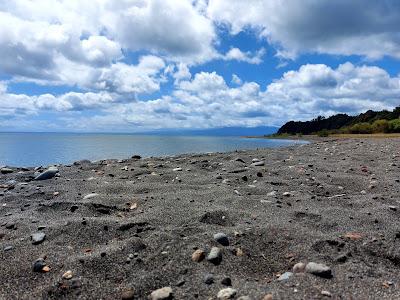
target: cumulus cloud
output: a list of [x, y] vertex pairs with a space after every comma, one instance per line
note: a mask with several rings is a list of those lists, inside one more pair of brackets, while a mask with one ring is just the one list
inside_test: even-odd
[[[42, 110], [67, 111], [78, 111], [97, 108], [101, 110], [101, 114], [87, 120], [80, 119], [79, 123], [90, 126], [97, 122], [96, 128], [101, 126], [101, 120], [106, 122], [102, 125], [112, 124], [116, 126], [123, 124], [143, 128], [168, 128], [238, 126], [279, 125], [289, 119], [307, 119], [320, 115], [327, 115], [342, 112], [357, 113], [370, 109], [391, 109], [400, 103], [400, 77], [392, 77], [382, 68], [367, 66], [355, 66], [350, 63], [345, 63], [334, 69], [323, 64], [312, 64], [304, 65], [297, 70], [287, 72], [279, 79], [262, 89], [256, 82], [235, 83], [239, 86], [231, 87], [225, 82], [224, 78], [215, 72], [202, 72], [195, 74], [193, 78], [180, 81], [171, 95], [152, 100], [128, 102], [119, 94], [106, 92], [96, 93], [68, 93], [58, 96], [48, 95], [34, 96], [8, 94], [3, 82], [0, 97], [0, 111], [3, 116], [14, 114], [32, 114]], [[153, 62], [148, 64], [154, 66]]]
[[235, 60], [241, 62], [245, 62], [251, 64], [259, 64], [263, 62], [262, 58], [265, 54], [266, 52], [264, 48], [259, 49], [254, 55], [250, 52], [242, 52], [240, 49], [236, 48], [231, 48], [223, 57], [224, 60]]
[[264, 1], [252, 0], [245, 1], [235, 0], [224, 1], [220, 0], [210, 0], [207, 10], [209, 17], [218, 22], [229, 26], [233, 35], [247, 28], [251, 28], [257, 32], [260, 37], [265, 37], [273, 44], [278, 47], [278, 55], [287, 58], [294, 58], [299, 53], [310, 52], [345, 55], [361, 55], [373, 59], [379, 58], [385, 55], [400, 58], [400, 38], [398, 32], [400, 25], [400, 2], [396, 0], [381, 1], [375, 0], [367, 2], [363, 0], [339, 0], [335, 1], [325, 0], [316, 1], [312, 0], [306, 0], [302, 1], [292, 0], [277, 1], [271, 0]]

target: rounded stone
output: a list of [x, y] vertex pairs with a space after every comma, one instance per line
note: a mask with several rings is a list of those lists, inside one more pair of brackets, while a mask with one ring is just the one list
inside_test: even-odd
[[173, 293], [173, 291], [171, 287], [163, 287], [152, 292], [150, 296], [151, 300], [167, 300], [172, 299]]
[[228, 236], [224, 233], [219, 232], [221, 233], [216, 233], [214, 236], [214, 240], [220, 244], [224, 246], [229, 246], [229, 240]]

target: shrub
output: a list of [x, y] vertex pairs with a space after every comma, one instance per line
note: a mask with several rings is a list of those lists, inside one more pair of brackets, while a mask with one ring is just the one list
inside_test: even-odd
[[388, 132], [389, 128], [389, 122], [387, 120], [381, 119], [383, 120], [377, 120], [373, 122], [372, 127], [372, 131], [375, 133], [384, 133]]
[[395, 119], [390, 121], [389, 120], [388, 128], [388, 132], [393, 133], [400, 133], [400, 119]]
[[364, 122], [365, 123], [360, 123], [354, 124], [354, 125], [350, 127], [349, 132], [353, 134], [369, 134], [373, 132], [373, 129], [371, 124]]
[[322, 130], [317, 132], [317, 135], [320, 137], [328, 137], [329, 135], [329, 131], [325, 129]]

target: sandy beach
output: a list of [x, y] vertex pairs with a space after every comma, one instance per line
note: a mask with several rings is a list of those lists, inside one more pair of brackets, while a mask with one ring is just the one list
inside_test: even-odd
[[322, 299], [400, 299], [400, 138], [384, 139], [348, 139], [320, 138], [309, 144], [284, 148], [156, 158], [130, 158], [125, 160], [83, 161], [61, 166], [46, 180], [32, 180], [48, 168], [3, 168], [0, 177], [0, 299]]

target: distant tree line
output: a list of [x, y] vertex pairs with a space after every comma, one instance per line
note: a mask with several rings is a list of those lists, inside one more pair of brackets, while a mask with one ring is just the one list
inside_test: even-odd
[[362, 134], [375, 133], [400, 133], [400, 106], [391, 111], [384, 110], [382, 111], [374, 111], [370, 110], [357, 116], [350, 116], [346, 114], [338, 114], [327, 118], [320, 116], [310, 121], [290, 121], [283, 125], [278, 131], [278, 135], [290, 134], [291, 135], [302, 134], [306, 135], [311, 134], [327, 135], [333, 133], [358, 133]]

